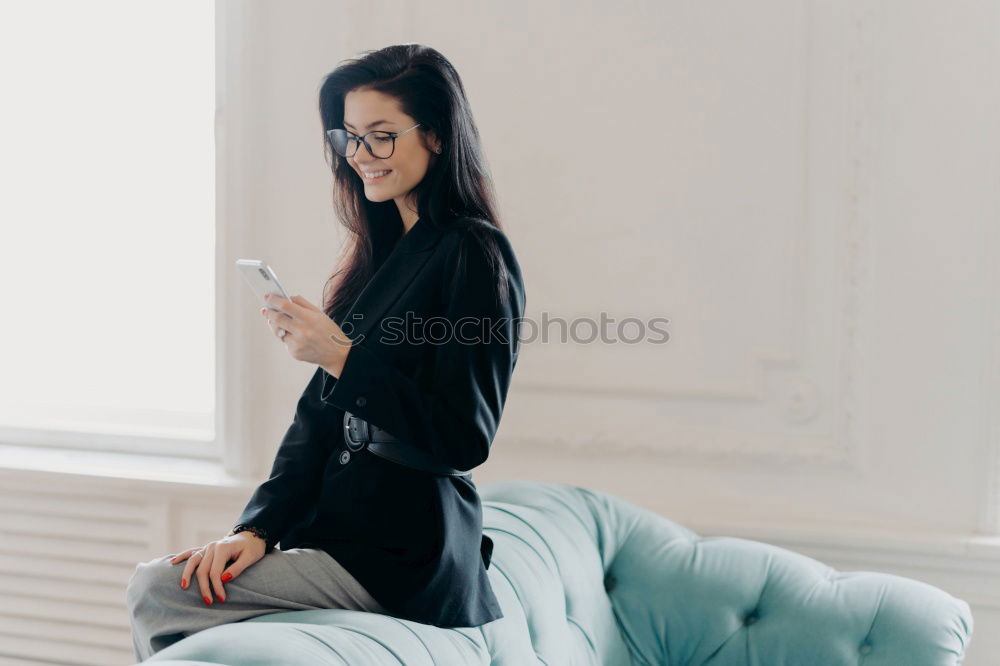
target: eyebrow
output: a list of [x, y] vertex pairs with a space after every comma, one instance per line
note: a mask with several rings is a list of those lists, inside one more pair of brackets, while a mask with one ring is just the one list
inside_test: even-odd
[[[378, 120], [368, 125], [365, 129], [369, 129], [378, 125], [383, 124], [391, 124], [390, 121], [384, 120]], [[345, 120], [344, 125], [347, 127], [351, 127], [352, 129], [356, 129], [349, 122], [348, 124]]]

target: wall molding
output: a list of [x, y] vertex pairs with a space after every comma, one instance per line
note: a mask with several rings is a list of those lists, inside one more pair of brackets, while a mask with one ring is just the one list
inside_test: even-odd
[[847, 526], [774, 525], [701, 521], [686, 521], [684, 525], [702, 536], [728, 536], [763, 542], [805, 555], [842, 571], [880, 571], [915, 579], [936, 586], [969, 603], [975, 616], [977, 608], [1000, 612], [1000, 537], [887, 530], [861, 530]]
[[[809, 258], [823, 257], [815, 246], [824, 239], [809, 231], [823, 222], [810, 198], [818, 189], [810, 182], [811, 162], [822, 160], [836, 164], [844, 188], [842, 222], [837, 228], [838, 263], [834, 268], [843, 288], [835, 293], [839, 345], [832, 375], [826, 379], [808, 368], [823, 366], [803, 363], [813, 346], [805, 336], [809, 329], [796, 323], [791, 349], [749, 352], [755, 372], [750, 386], [735, 382], [709, 384], [685, 383], [680, 389], [578, 381], [573, 376], [564, 381], [554, 380], [552, 370], [561, 366], [550, 351], [528, 352], [536, 372], [518, 375], [512, 388], [536, 406], [520, 423], [511, 424], [508, 437], [511, 447], [535, 450], [543, 449], [573, 455], [614, 456], [631, 455], [670, 461], [682, 458], [710, 463], [721, 458], [759, 464], [796, 465], [861, 472], [858, 421], [864, 406], [856, 371], [860, 366], [866, 293], [870, 292], [871, 230], [876, 215], [872, 184], [877, 175], [877, 114], [881, 63], [873, 34], [885, 9], [866, 3], [849, 3], [834, 10], [839, 26], [822, 25], [813, 2], [800, 7], [805, 61], [802, 67], [806, 135], [802, 138], [802, 223], [794, 227], [803, 237], [797, 244]], [[780, 413], [789, 434], [758, 436], [737, 429], [688, 424], [667, 416], [643, 421], [626, 417], [608, 427], [616, 411], [646, 414], [647, 406], [655, 403], [753, 406]], [[809, 47], [820, 29], [842, 65], [829, 77], [817, 77], [818, 57]], [[835, 99], [842, 105], [836, 112], [819, 115], [815, 100]], [[814, 423], [819, 412], [833, 409], [838, 416], [834, 427]], [[559, 422], [560, 426], [538, 431], [535, 421], [544, 413]], [[796, 302], [801, 306], [821, 296], [799, 292]], [[832, 133], [843, 140], [822, 145], [817, 138]], [[566, 406], [566, 400], [580, 401], [580, 409]], [[820, 87], [833, 88], [834, 93], [817, 94]], [[572, 351], [582, 362], [586, 352]], [[802, 279], [803, 289], [816, 281]], [[804, 309], [800, 308], [800, 319], [808, 319]], [[811, 270], [804, 260], [800, 270]], [[590, 408], [603, 402], [605, 409]], [[805, 435], [803, 426], [813, 426]]]

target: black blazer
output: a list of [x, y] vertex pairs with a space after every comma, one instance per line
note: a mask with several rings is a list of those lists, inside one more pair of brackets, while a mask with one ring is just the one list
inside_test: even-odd
[[[472, 627], [503, 617], [487, 575], [494, 542], [482, 533], [482, 507], [471, 476], [437, 476], [391, 462], [367, 451], [350, 452], [344, 441], [343, 416], [346, 410], [458, 470], [471, 470], [488, 459], [519, 352], [518, 323], [524, 312], [525, 296], [520, 267], [506, 234], [481, 220], [471, 221], [482, 233], [494, 235], [501, 247], [503, 267], [492, 265], [474, 228], [437, 226], [430, 218], [420, 218], [393, 248], [339, 324], [354, 342], [339, 378], [318, 367], [298, 402], [293, 421], [280, 445], [269, 479], [257, 488], [237, 522], [266, 530], [269, 552], [279, 540], [282, 548], [309, 547], [323, 549], [337, 559], [391, 615], [441, 627]], [[496, 297], [497, 274], [504, 267], [508, 275], [505, 302]], [[436, 324], [426, 321], [432, 317], [445, 317]]]

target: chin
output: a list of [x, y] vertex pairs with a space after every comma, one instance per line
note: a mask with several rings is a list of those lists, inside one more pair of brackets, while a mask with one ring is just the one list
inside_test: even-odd
[[394, 192], [389, 193], [383, 192], [371, 192], [366, 190], [365, 195], [368, 200], [372, 202], [377, 203], [395, 199], [398, 195]]

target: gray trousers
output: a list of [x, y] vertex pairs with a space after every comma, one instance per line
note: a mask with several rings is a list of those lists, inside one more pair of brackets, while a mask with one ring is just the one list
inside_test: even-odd
[[380, 613], [386, 612], [352, 575], [330, 555], [320, 549], [295, 548], [285, 551], [275, 549], [223, 586], [225, 601], [221, 603], [211, 589], [211, 605], [205, 605], [196, 575], [192, 575], [186, 590], [179, 585], [187, 560], [174, 564], [169, 563], [175, 552], [138, 565], [127, 586], [126, 595], [136, 659], [139, 663], [166, 647], [196, 632], [222, 624], [236, 622], [260, 615], [284, 611], [340, 608]]

